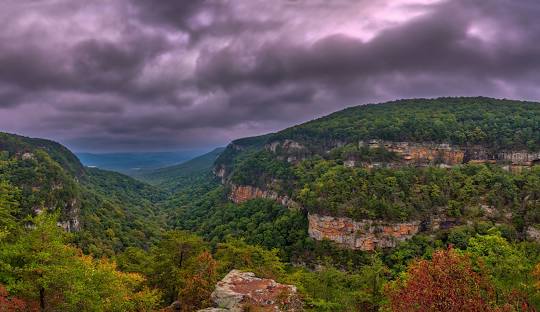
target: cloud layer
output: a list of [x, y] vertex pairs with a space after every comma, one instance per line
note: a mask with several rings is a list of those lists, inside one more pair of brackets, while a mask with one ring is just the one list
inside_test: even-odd
[[536, 23], [540, 10], [538, 1], [482, 0], [335, 0], [288, 0], [274, 1], [252, 0], [119, 0], [115, 1], [25, 0], [3, 0], [0, 4], [0, 130], [56, 139], [79, 151], [164, 150], [222, 145], [235, 138], [274, 131], [348, 106], [399, 98], [462, 95], [479, 95], [534, 100], [540, 100], [540, 45], [540, 24]]

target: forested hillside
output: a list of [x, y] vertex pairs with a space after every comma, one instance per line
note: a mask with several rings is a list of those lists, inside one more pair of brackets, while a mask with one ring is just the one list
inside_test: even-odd
[[527, 149], [535, 151], [540, 149], [540, 138], [539, 121], [540, 107], [538, 103], [496, 99], [481, 97], [422, 99], [400, 100], [391, 102], [352, 107], [310, 122], [283, 130], [273, 136], [269, 140], [291, 139], [302, 143], [323, 146], [333, 140], [342, 140], [346, 142], [373, 139], [379, 139], [392, 141], [441, 142], [462, 145], [479, 144], [499, 149]]
[[173, 192], [177, 191], [190, 184], [196, 184], [199, 178], [203, 177], [207, 179], [206, 175], [211, 172], [214, 163], [218, 156], [223, 152], [224, 148], [216, 148], [210, 152], [197, 157], [178, 165], [165, 167], [153, 170], [144, 170], [133, 176], [138, 179], [166, 190]]
[[536, 146], [540, 140], [540, 104], [483, 98], [441, 98], [433, 100], [407, 100], [350, 108], [313, 121], [260, 138], [243, 139], [260, 141], [246, 149], [234, 141], [217, 160], [215, 170], [229, 186], [233, 186], [232, 196], [237, 196], [238, 186], [248, 186], [260, 190], [265, 196], [293, 199], [309, 212], [326, 215], [349, 217], [356, 220], [375, 219], [402, 221], [417, 219], [425, 221], [434, 215], [443, 213], [453, 217], [483, 213], [470, 211], [488, 207], [501, 214], [513, 212], [513, 225], [522, 233], [525, 226], [533, 226], [539, 222], [536, 213], [536, 181], [540, 173], [535, 165], [540, 159]]
[[[470, 251], [472, 242], [495, 242], [527, 253], [528, 267], [514, 277], [525, 285], [530, 284], [523, 272], [531, 272], [538, 259], [538, 246], [540, 173], [538, 148], [540, 143], [540, 103], [481, 98], [449, 98], [404, 100], [349, 108], [322, 118], [269, 135], [233, 141], [216, 161], [214, 170], [224, 183], [223, 195], [240, 206], [246, 205], [245, 212], [260, 199], [272, 200], [304, 215], [304, 227], [309, 234], [294, 241], [293, 255], [282, 249], [283, 256], [301, 263], [319, 262], [326, 258], [343, 270], [347, 262], [359, 267], [367, 263], [364, 251], [379, 251], [384, 265], [396, 274], [403, 271], [411, 259], [418, 257], [430, 259], [434, 250], [448, 245]], [[216, 219], [222, 222], [213, 226], [204, 225], [212, 219], [200, 217], [196, 222], [183, 215], [178, 218], [180, 226], [198, 228], [200, 232], [212, 239], [219, 233], [241, 233], [253, 241], [257, 233], [243, 234], [251, 223], [241, 213], [235, 218], [240, 224], [232, 227], [221, 214]], [[505, 274], [492, 267], [486, 274], [496, 283]], [[513, 290], [529, 298], [531, 304], [537, 300], [529, 290], [518, 287]], [[513, 286], [499, 284], [500, 291], [508, 293]], [[266, 246], [275, 248], [284, 239], [279, 238]], [[497, 254], [486, 246], [477, 247], [490, 255]], [[334, 247], [324, 248], [331, 241], [339, 246], [337, 254]], [[223, 209], [229, 214], [235, 209]], [[197, 216], [190, 209], [189, 216]], [[289, 228], [302, 226], [301, 222]]]
[[164, 193], [156, 189], [123, 175], [92, 168], [84, 168], [73, 154], [60, 144], [45, 140], [27, 138], [3, 133], [0, 138], [0, 145], [3, 149], [3, 157], [0, 163], [0, 179], [17, 190], [20, 205], [17, 217], [23, 220], [26, 216], [39, 214], [43, 212], [58, 213], [59, 220], [65, 229], [78, 233], [77, 237], [83, 249], [96, 255], [111, 255], [130, 246], [147, 246], [158, 237], [163, 225], [162, 219], [158, 214], [155, 205], [158, 201], [164, 199]]
[[[274, 134], [235, 140], [225, 150], [219, 149], [183, 164], [145, 173], [138, 181], [118, 173], [82, 167], [74, 155], [57, 143], [6, 134], [0, 135], [0, 304], [14, 311], [160, 311], [193, 311], [217, 305], [211, 294], [217, 282], [233, 269], [254, 272], [257, 276], [296, 286], [303, 306], [292, 308], [285, 299], [277, 303], [283, 311], [475, 311], [537, 311], [540, 307], [540, 168], [537, 164], [540, 128], [540, 104], [481, 98], [444, 98], [433, 100], [408, 100], [351, 108]], [[251, 302], [243, 307], [257, 311], [261, 306]]]

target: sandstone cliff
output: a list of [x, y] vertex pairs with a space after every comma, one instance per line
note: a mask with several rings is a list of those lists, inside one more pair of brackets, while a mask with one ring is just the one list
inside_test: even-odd
[[376, 140], [372, 140], [368, 142], [360, 141], [358, 146], [366, 146], [370, 148], [384, 148], [389, 151], [394, 152], [400, 157], [400, 161], [404, 164], [425, 165], [441, 165], [452, 166], [467, 163], [497, 163], [516, 166], [531, 166], [536, 164], [540, 164], [540, 152], [536, 152], [504, 150], [494, 150], [479, 146], [459, 146], [447, 144], [403, 142], [396, 142]]
[[391, 223], [371, 220], [355, 221], [349, 218], [326, 216], [322, 216], [315, 214], [308, 214], [309, 226], [308, 230], [310, 237], [319, 240], [327, 239], [337, 243], [343, 247], [347, 248], [367, 251], [371, 251], [380, 248], [395, 247], [398, 242], [404, 241], [409, 239], [419, 232], [420, 228], [420, 221], [415, 221], [400, 223]]
[[[499, 163], [511, 166], [524, 167], [540, 164], [540, 152], [531, 152], [524, 150], [495, 150], [476, 145], [474, 146], [459, 146], [446, 143], [436, 143], [426, 142], [422, 143], [414, 142], [398, 142], [378, 140], [358, 141], [359, 147], [382, 148], [395, 153], [399, 156], [399, 160], [391, 165], [429, 165], [452, 166], [467, 163]], [[264, 146], [266, 149], [278, 155], [279, 159], [287, 161], [291, 163], [295, 163], [315, 154], [319, 154], [322, 152], [312, 150], [300, 143], [289, 139], [279, 141], [274, 141]], [[336, 141], [325, 147], [323, 154], [333, 148], [343, 146], [346, 142]], [[345, 166], [351, 166], [358, 165], [361, 163], [353, 157], [345, 160]], [[360, 164], [369, 167], [373, 166], [373, 164]]]
[[229, 199], [235, 203], [242, 203], [252, 199], [262, 198], [271, 199], [276, 201], [284, 206], [292, 209], [301, 207], [300, 205], [287, 196], [282, 196], [277, 193], [273, 191], [267, 190], [263, 190], [257, 187], [245, 185], [236, 186], [238, 185], [230, 184], [231, 189], [229, 195]]

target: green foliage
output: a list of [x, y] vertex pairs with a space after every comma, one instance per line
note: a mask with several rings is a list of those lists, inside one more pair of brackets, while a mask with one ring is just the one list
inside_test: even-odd
[[14, 187], [4, 180], [0, 180], [0, 241], [8, 236], [17, 226], [17, 221], [16, 217], [19, 211], [20, 192], [18, 188]]
[[[473, 259], [474, 269], [493, 283], [498, 302], [515, 295], [536, 305], [540, 303], [532, 272], [540, 257], [540, 244], [520, 241], [528, 227], [540, 223], [540, 167], [514, 174], [491, 165], [466, 165], [451, 169], [433, 168], [398, 168], [362, 169], [343, 166], [346, 160], [374, 163], [395, 160], [397, 155], [386, 150], [359, 147], [358, 140], [380, 139], [396, 141], [445, 142], [462, 145], [480, 144], [493, 149], [540, 150], [540, 106], [530, 103], [480, 98], [458, 98], [454, 99], [414, 100], [352, 108], [275, 134], [236, 140], [223, 151], [216, 151], [185, 164], [155, 171], [143, 177], [155, 185], [151, 186], [116, 173], [82, 167], [74, 155], [58, 144], [50, 141], [0, 134], [0, 285], [6, 285], [9, 295], [40, 303], [52, 310], [78, 310], [109, 311], [152, 310], [178, 299], [186, 311], [207, 307], [209, 294], [218, 279], [232, 269], [246, 270], [296, 285], [306, 300], [308, 311], [377, 311], [387, 301], [381, 290], [388, 281], [399, 279], [421, 259], [432, 261], [438, 250], [450, 244]], [[225, 170], [225, 180], [236, 184], [256, 186], [292, 197], [310, 213], [391, 221], [418, 219], [425, 224], [435, 215], [445, 215], [465, 225], [417, 236], [380, 255], [338, 248], [331, 241], [317, 242], [308, 237], [305, 211], [290, 210], [270, 200], [253, 200], [238, 205], [227, 202], [227, 191], [211, 173], [211, 163], [216, 157], [215, 170]], [[46, 213], [34, 219], [33, 228], [25, 220], [41, 211], [56, 212], [61, 222], [80, 220], [81, 231], [69, 234], [61, 231]], [[264, 148], [265, 144], [292, 139], [305, 147], [291, 152], [278, 145], [275, 154]], [[108, 256], [117, 259], [119, 272], [112, 261], [84, 256], [83, 252], [97, 257]], [[285, 161], [290, 155], [305, 161]], [[185, 231], [165, 232], [166, 226]], [[68, 241], [76, 243], [83, 251], [68, 245]], [[298, 265], [288, 267], [283, 261]]]
[[46, 152], [49, 156], [69, 173], [78, 176], [83, 172], [83, 167], [75, 155], [68, 150], [67, 148], [56, 142], [48, 140], [36, 138], [31, 138], [0, 132], [0, 151], [4, 154], [0, 159], [12, 157], [16, 155], [21, 155], [25, 153], [34, 153], [39, 150]]
[[295, 284], [303, 295], [307, 305], [312, 308], [308, 310], [319, 311], [377, 311], [384, 300], [383, 295], [383, 288], [388, 278], [388, 270], [376, 255], [371, 258], [371, 263], [365, 265], [358, 270], [348, 272], [336, 269], [330, 265], [322, 268], [316, 271], [310, 271], [303, 269], [297, 269], [290, 273], [285, 279], [289, 283]]
[[148, 252], [134, 247], [129, 248], [123, 253], [118, 256], [119, 268], [124, 271], [140, 273], [148, 277], [147, 283], [149, 287], [160, 289], [163, 295], [161, 301], [164, 306], [176, 300], [180, 301], [183, 311], [191, 311], [206, 307], [210, 304], [209, 299], [210, 294], [213, 289], [218, 277], [216, 269], [217, 264], [209, 252], [209, 245], [196, 235], [180, 231], [172, 231], [166, 233], [161, 241]]
[[127, 274], [117, 271], [114, 264], [104, 259], [97, 261], [88, 256], [83, 256], [79, 250], [66, 244], [68, 234], [56, 225], [57, 218], [42, 214], [34, 219], [32, 227], [26, 233], [22, 234], [12, 243], [2, 243], [0, 247], [0, 283], [7, 285], [7, 289], [13, 294], [29, 300], [38, 302], [42, 310], [51, 311], [78, 311], [82, 307], [89, 311], [131, 311], [150, 310], [156, 306], [158, 296], [157, 292], [148, 290], [142, 287], [143, 278], [135, 274]]
[[68, 210], [73, 208], [76, 209], [73, 199], [79, 196], [80, 190], [74, 178], [66, 171], [44, 151], [38, 149], [30, 156], [26, 158], [17, 156], [13, 156], [4, 161], [0, 161], [0, 179], [4, 180], [21, 190], [19, 217], [31, 214], [37, 209], [44, 210], [59, 211], [63, 212], [62, 217], [66, 216]]
[[232, 239], [225, 243], [218, 244], [215, 258], [220, 262], [220, 270], [222, 273], [226, 273], [233, 269], [236, 269], [253, 272], [259, 276], [271, 278], [276, 278], [280, 276], [284, 273], [284, 266], [279, 257], [277, 249], [268, 250], [259, 246], [247, 245], [244, 241], [236, 239]]
[[409, 264], [414, 260], [420, 258], [430, 258], [435, 248], [440, 248], [445, 246], [441, 241], [433, 241], [428, 236], [422, 235], [416, 235], [411, 240], [403, 242], [396, 247], [390, 250], [387, 250], [383, 257], [384, 262], [391, 270], [392, 276], [397, 276], [402, 272], [404, 272]]
[[497, 233], [496, 234], [477, 236], [470, 239], [466, 251], [476, 257], [477, 261], [486, 268], [492, 277], [497, 294], [497, 298], [507, 298], [517, 291], [523, 293], [530, 295], [534, 294], [532, 273], [535, 263], [535, 259], [528, 258], [523, 251], [511, 244]]
[[178, 165], [156, 169], [150, 171], [146, 171], [136, 175], [135, 177], [140, 180], [153, 185], [161, 189], [174, 193], [184, 189], [190, 185], [202, 183], [206, 179], [208, 179], [207, 175], [211, 173], [212, 167], [216, 159], [224, 150], [224, 148], [217, 148], [208, 153], [195, 158]]
[[338, 248], [332, 243], [315, 241], [307, 236], [307, 219], [302, 212], [287, 209], [271, 200], [265, 199], [252, 200], [239, 205], [227, 203], [224, 188], [215, 183], [213, 188], [209, 187], [210, 191], [203, 191], [196, 185], [191, 186], [170, 198], [164, 209], [170, 217], [170, 223], [173, 227], [194, 232], [210, 242], [213, 246], [230, 238], [243, 238], [247, 244], [259, 245], [267, 249], [277, 248], [282, 261], [303, 262], [313, 265], [321, 262], [326, 257], [330, 257], [335, 260], [335, 265], [341, 268], [349, 267], [349, 262], [356, 265], [366, 263], [365, 253]]
[[148, 248], [157, 242], [166, 222], [157, 209], [157, 202], [165, 198], [165, 193], [155, 188], [121, 174], [93, 168], [87, 168], [86, 174], [81, 180], [83, 191], [81, 202], [81, 229], [77, 237], [77, 243], [85, 252], [89, 252], [97, 256], [105, 255], [110, 256], [130, 246]]
[[352, 143], [343, 146], [332, 149], [329, 154], [329, 159], [336, 160], [341, 160], [354, 159], [361, 162], [387, 162], [399, 160], [398, 154], [389, 151], [384, 148], [376, 147], [378, 148], [360, 147], [357, 143]]
[[263, 187], [267, 187], [272, 180], [277, 180], [281, 181], [281, 189], [276, 189], [276, 191], [280, 191], [282, 192], [286, 190], [285, 184], [293, 178], [293, 173], [288, 163], [276, 159], [274, 155], [267, 151], [259, 151], [252, 154], [246, 154], [241, 157], [237, 158], [234, 166], [235, 168], [230, 181], [238, 185], [251, 185]]
[[395, 141], [434, 142], [444, 142], [462, 145], [469, 144], [480, 144], [495, 148], [540, 150], [540, 129], [538, 125], [540, 118], [540, 107], [537, 103], [502, 100], [480, 97], [463, 97], [458, 98], [418, 99], [402, 100], [374, 105], [366, 105], [349, 108], [301, 125], [295, 126], [277, 133], [270, 140], [292, 139], [299, 142], [314, 150], [318, 150], [336, 140], [352, 143], [359, 140], [379, 139]]
[[[540, 179], [540, 168], [535, 167], [518, 174], [508, 172], [497, 166], [481, 165], [466, 165], [449, 169], [431, 167], [425, 168], [406, 167], [394, 169], [385, 168], [370, 170], [362, 168], [347, 168], [332, 161], [314, 159], [302, 163], [295, 168], [298, 188], [296, 197], [309, 212], [329, 215], [350, 217], [354, 219], [372, 219], [395, 220], [425, 219], [434, 214], [444, 213], [449, 216], [467, 218], [471, 219], [482, 215], [480, 204], [486, 205], [494, 210], [493, 218], [499, 218], [507, 212], [512, 212], [521, 217], [528, 224], [540, 222], [540, 217], [537, 213], [537, 201], [532, 199], [539, 195], [536, 188], [537, 183]], [[512, 235], [512, 229], [508, 228], [507, 235]]]
[[[8, 134], [0, 133], [0, 149], [4, 149], [0, 161], [0, 212], [7, 214], [4, 223], [9, 221], [7, 213], [19, 221], [43, 211], [58, 212], [60, 221], [73, 226], [72, 230], [77, 230], [76, 224], [80, 222], [80, 230], [77, 234], [76, 241], [83, 250], [98, 256], [106, 255], [111, 256], [129, 246], [138, 246], [146, 248], [156, 242], [165, 223], [165, 219], [160, 216], [157, 210], [157, 202], [164, 199], [166, 193], [153, 187], [120, 174], [89, 168], [83, 169], [76, 157], [65, 148], [57, 143], [45, 140], [26, 138]], [[1, 235], [6, 235], [4, 228]]]
[[180, 290], [185, 284], [185, 277], [191, 272], [192, 268], [196, 263], [197, 256], [207, 249], [207, 246], [200, 237], [183, 232], [170, 232], [164, 238], [151, 252], [152, 262], [150, 267], [151, 273], [148, 275], [151, 277], [149, 281], [152, 285], [158, 286], [164, 290], [164, 298], [169, 302], [174, 301], [177, 297]]
[[287, 260], [296, 250], [301, 249], [302, 244], [307, 238], [307, 222], [305, 217], [299, 212], [289, 210], [271, 200], [266, 200], [260, 199], [247, 202], [241, 205], [227, 204], [220, 207], [214, 211], [212, 215], [207, 215], [206, 219], [202, 220], [197, 231], [211, 242], [223, 242], [228, 236], [245, 238], [246, 242], [250, 244], [259, 245], [269, 249], [277, 248], [281, 250], [280, 255]]
[[217, 168], [222, 166], [229, 167], [234, 166], [234, 162], [236, 157], [241, 154], [245, 152], [255, 151], [259, 150], [264, 147], [268, 140], [272, 135], [272, 134], [265, 135], [252, 137], [243, 138], [235, 140], [230, 144], [226, 148], [219, 156], [216, 160], [215, 165]]

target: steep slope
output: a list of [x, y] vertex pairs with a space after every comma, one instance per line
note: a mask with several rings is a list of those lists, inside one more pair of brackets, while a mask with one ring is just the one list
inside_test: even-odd
[[21, 155], [25, 153], [32, 153], [38, 150], [44, 150], [52, 159], [58, 163], [70, 173], [74, 175], [80, 175], [83, 171], [83, 167], [78, 158], [65, 147], [56, 142], [44, 139], [24, 137], [22, 136], [0, 132], [0, 151], [6, 155], [12, 155], [16, 154]]
[[211, 172], [213, 164], [219, 155], [223, 152], [225, 148], [216, 148], [210, 152], [194, 158], [178, 165], [172, 166], [151, 170], [144, 170], [134, 176], [138, 179], [145, 182], [170, 191], [174, 192], [178, 190], [195, 179]]
[[155, 204], [164, 198], [164, 193], [148, 185], [123, 175], [96, 169], [84, 168], [76, 157], [68, 149], [57, 143], [47, 140], [30, 138], [4, 133], [0, 133], [0, 181], [8, 185], [15, 190], [19, 208], [15, 215], [20, 221], [26, 217], [46, 212], [59, 213], [59, 221], [66, 230], [76, 233], [76, 240], [85, 251], [89, 251], [97, 255], [106, 254], [111, 255], [127, 246], [136, 246], [147, 247], [157, 237], [164, 223], [159, 215]]
[[478, 144], [496, 149], [524, 149], [535, 151], [540, 150], [540, 131], [537, 126], [540, 110], [538, 103], [496, 99], [480, 97], [464, 97], [456, 98], [420, 99], [402, 100], [385, 103], [352, 107], [313, 121], [281, 131], [271, 138], [272, 142], [287, 139], [318, 148], [325, 147], [335, 147], [337, 142], [345, 143], [353, 141], [376, 139], [400, 142], [422, 142], [445, 143], [460, 145]]
[[540, 103], [478, 98], [463, 98], [416, 99], [353, 107], [304, 124], [292, 127], [274, 134], [232, 142], [216, 161], [214, 171], [223, 181], [233, 202], [240, 203], [256, 198], [268, 198], [294, 209], [300, 208], [308, 213], [310, 236], [318, 240], [329, 239], [349, 248], [367, 250], [383, 247], [393, 247], [400, 241], [406, 240], [421, 232], [435, 232], [461, 224], [473, 222], [490, 222], [507, 226], [522, 239], [533, 236], [540, 221], [535, 211], [538, 207], [537, 181], [540, 177], [540, 169], [534, 165], [540, 164]]

